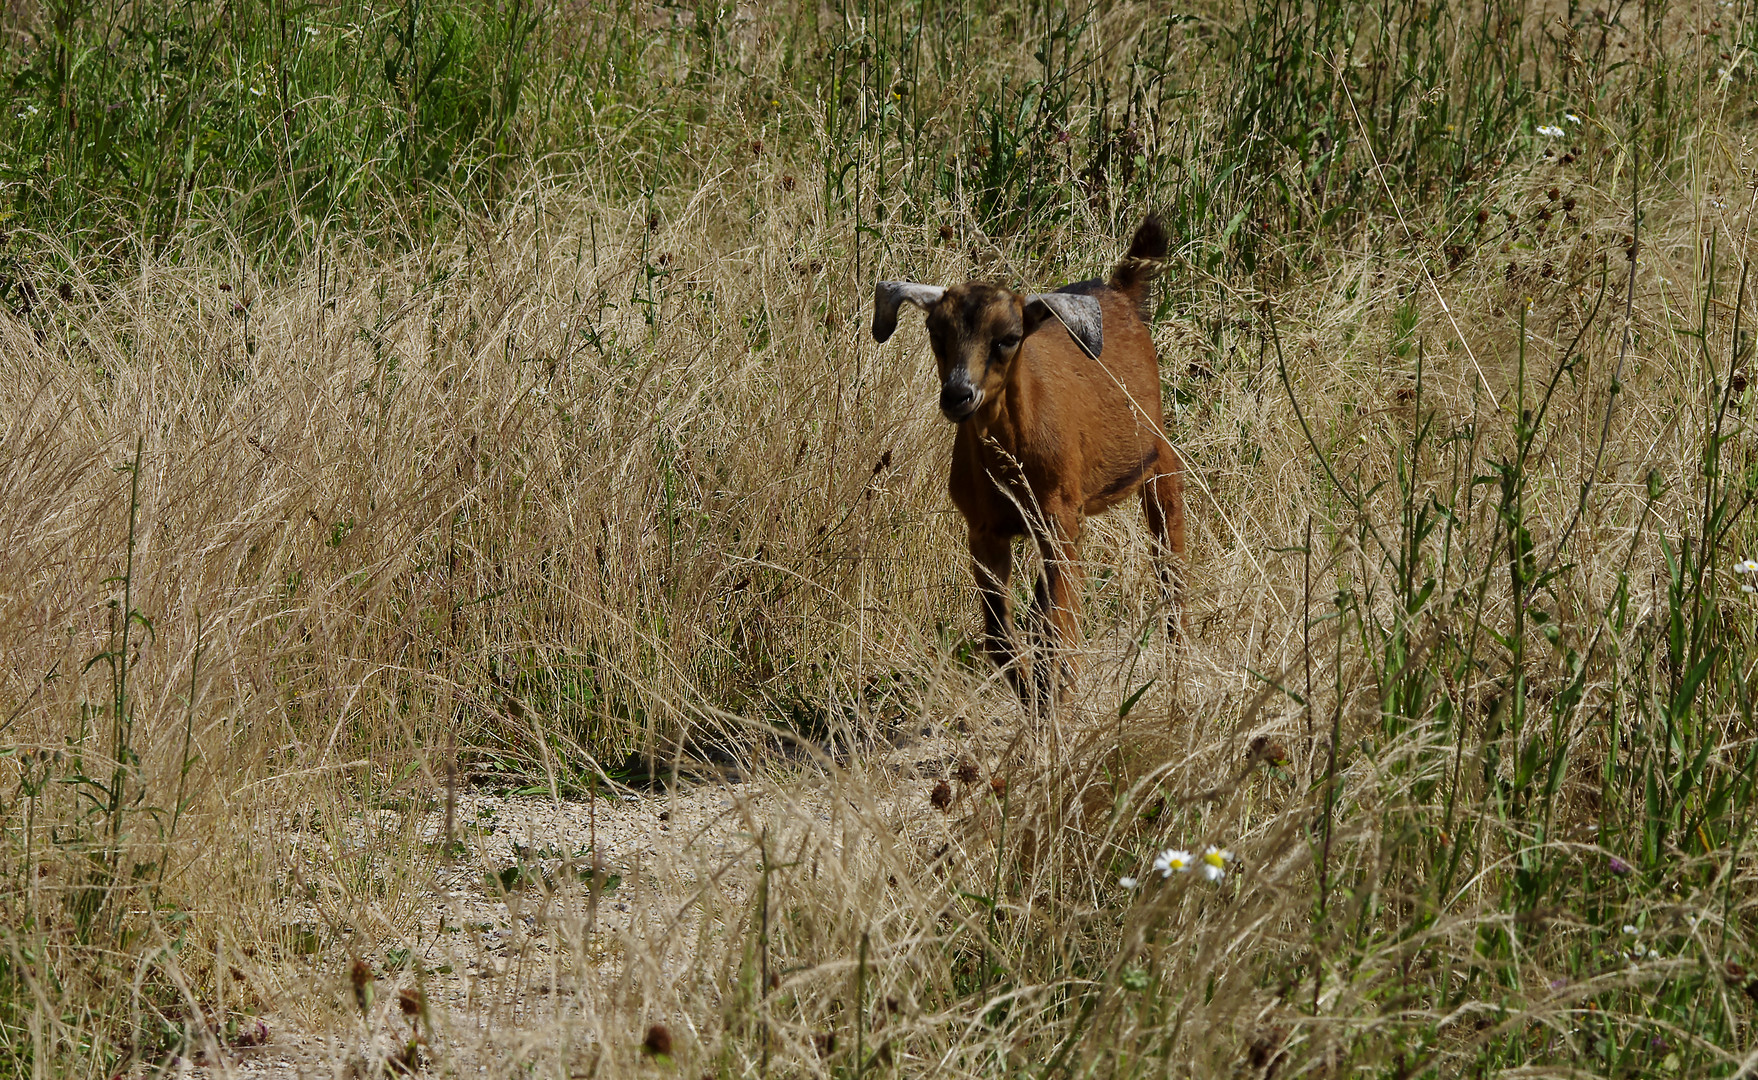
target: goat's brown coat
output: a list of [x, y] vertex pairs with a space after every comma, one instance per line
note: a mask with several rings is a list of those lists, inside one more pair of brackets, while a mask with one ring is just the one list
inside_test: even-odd
[[[1167, 250], [1158, 221], [1148, 218], [1107, 284], [1087, 281], [1061, 290], [1096, 298], [1103, 312], [1103, 346], [1098, 358], [1091, 357], [1052, 313], [1007, 288], [977, 282], [951, 287], [925, 310], [943, 384], [942, 406], [957, 423], [949, 483], [952, 500], [967, 520], [974, 573], [982, 595], [987, 649], [994, 660], [1024, 688], [1015, 655], [1007, 601], [1014, 538], [1028, 534], [1039, 542], [1046, 570], [1038, 591], [1039, 614], [1062, 669], [1053, 680], [1060, 691], [1073, 669], [1065, 648], [1077, 635], [1079, 544], [1084, 517], [1102, 512], [1138, 492], [1157, 547], [1159, 576], [1170, 601], [1176, 605], [1177, 569], [1184, 557], [1182, 461], [1165, 437], [1157, 355], [1143, 315], [1148, 286]], [[954, 414], [971, 390], [978, 396], [973, 408], [961, 417]], [[1177, 633], [1176, 608], [1167, 623]]]

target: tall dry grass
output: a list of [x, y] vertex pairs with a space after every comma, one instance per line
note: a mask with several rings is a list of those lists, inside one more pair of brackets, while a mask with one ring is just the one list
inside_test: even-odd
[[[815, 23], [823, 71], [860, 74], [849, 114], [717, 73], [692, 91], [729, 110], [687, 136], [701, 167], [635, 193], [614, 155], [528, 176], [488, 210], [463, 200], [385, 233], [346, 221], [273, 248], [218, 224], [105, 245], [40, 227], [12, 233], [2, 345], [0, 760], [0, 1046], [21, 1075], [147, 1069], [234, 1042], [268, 1011], [315, 1031], [403, 1031], [388, 994], [368, 1009], [349, 989], [356, 963], [387, 983], [431, 977], [414, 957], [437, 933], [427, 893], [455, 855], [433, 826], [458, 778], [491, 773], [566, 802], [704, 762], [745, 770], [741, 844], [720, 853], [667, 849], [624, 871], [638, 933], [604, 933], [594, 878], [507, 903], [548, 945], [477, 1010], [426, 1020], [433, 1067], [623, 1074], [663, 1067], [639, 1046], [650, 1023], [668, 1026], [672, 1069], [758, 1074], [1737, 1075], [1750, 1055], [1751, 606], [1734, 565], [1751, 550], [1749, 201], [1744, 92], [1665, 19], [1563, 42], [1474, 117], [1495, 136], [1452, 157], [1436, 120], [1350, 134], [1369, 108], [1333, 85], [1322, 144], [1252, 137], [1273, 110], [1217, 65], [1217, 26], [1245, 53], [1329, 24], [1271, 6], [1209, 13], [1186, 29], [1126, 7], [1004, 12], [966, 33], [983, 73], [924, 104], [934, 71], [893, 97], [874, 57], [910, 55], [902, 11]], [[1026, 717], [975, 655], [976, 606], [943, 476], [952, 431], [937, 418], [924, 334], [910, 327], [881, 349], [863, 331], [874, 277], [1050, 284], [1105, 268], [1150, 201], [1184, 229], [1158, 320], [1173, 439], [1190, 460], [1189, 642], [1158, 637], [1144, 528], [1124, 512], [1092, 523], [1086, 543], [1088, 660], [1078, 698], [1056, 718]], [[1572, 48], [1598, 81], [1565, 139], [1530, 134], [1543, 83]], [[754, 18], [701, 48], [778, 80], [800, 34]], [[1081, 168], [1008, 90], [1021, 70], [1097, 131]], [[1158, 850], [1230, 848], [1224, 883], [1151, 871]], [[952, 759], [899, 776], [887, 749], [929, 725]], [[1441, 11], [1461, 42], [1485, 11], [1541, 40], [1539, 8]], [[964, 139], [952, 182], [935, 179], [936, 123]], [[1156, 64], [1155, 105], [1101, 99]], [[1297, 63], [1273, 77], [1317, 103], [1322, 70]], [[1009, 42], [1044, 19], [1046, 47], [1033, 59]], [[698, 26], [630, 21], [674, 46]], [[1691, 62], [1693, 97], [1655, 73]]]

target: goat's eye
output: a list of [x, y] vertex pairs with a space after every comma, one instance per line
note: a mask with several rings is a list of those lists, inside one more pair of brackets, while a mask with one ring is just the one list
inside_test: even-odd
[[997, 350], [1003, 352], [1008, 351], [1016, 347], [1019, 343], [1021, 339], [1018, 335], [1008, 335], [995, 340], [994, 345]]

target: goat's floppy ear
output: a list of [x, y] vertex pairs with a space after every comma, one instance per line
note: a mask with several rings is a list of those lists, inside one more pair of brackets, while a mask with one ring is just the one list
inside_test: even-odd
[[1028, 335], [1046, 319], [1053, 316], [1065, 326], [1071, 335], [1088, 355], [1097, 359], [1103, 351], [1103, 324], [1101, 303], [1090, 295], [1057, 292], [1033, 294], [1025, 298], [1023, 309], [1025, 330]]
[[884, 343], [895, 331], [899, 307], [904, 302], [912, 303], [925, 310], [938, 302], [943, 297], [946, 290], [942, 287], [902, 281], [878, 281], [875, 288], [874, 312], [871, 332], [876, 342]]

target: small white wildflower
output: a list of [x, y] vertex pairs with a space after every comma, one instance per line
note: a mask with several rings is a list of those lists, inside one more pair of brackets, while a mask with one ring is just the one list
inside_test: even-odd
[[1139, 883], [1135, 877], [1123, 876], [1118, 879], [1119, 886], [1127, 890], [1135, 889]]
[[1202, 857], [1203, 865], [1203, 873], [1206, 879], [1212, 882], [1219, 882], [1223, 880], [1226, 872], [1225, 868], [1227, 863], [1232, 861], [1233, 857], [1229, 850], [1211, 845], [1207, 849]]
[[1749, 583], [1741, 584], [1741, 591], [1745, 594], [1758, 594], [1758, 586], [1755, 586]]
[[1623, 933], [1627, 935], [1634, 935], [1638, 933], [1638, 928], [1633, 924], [1624, 924], [1622, 928]]
[[1578, 125], [1582, 122], [1580, 117], [1576, 114], [1572, 112], [1568, 112], [1564, 114], [1565, 120], [1572, 124]]
[[1738, 561], [1733, 568], [1736, 573], [1743, 574], [1749, 574], [1758, 573], [1758, 562], [1748, 558]]
[[1158, 870], [1164, 877], [1168, 878], [1175, 872], [1181, 873], [1186, 872], [1190, 869], [1193, 861], [1191, 853], [1187, 851], [1175, 849], [1167, 849], [1159, 854], [1153, 864], [1153, 869]]
[[1560, 138], [1564, 136], [1565, 132], [1561, 127], [1554, 125], [1543, 125], [1537, 128], [1537, 134], [1553, 138]]
[[249, 87], [249, 93], [256, 97], [262, 97], [264, 93], [262, 89], [255, 87]]

